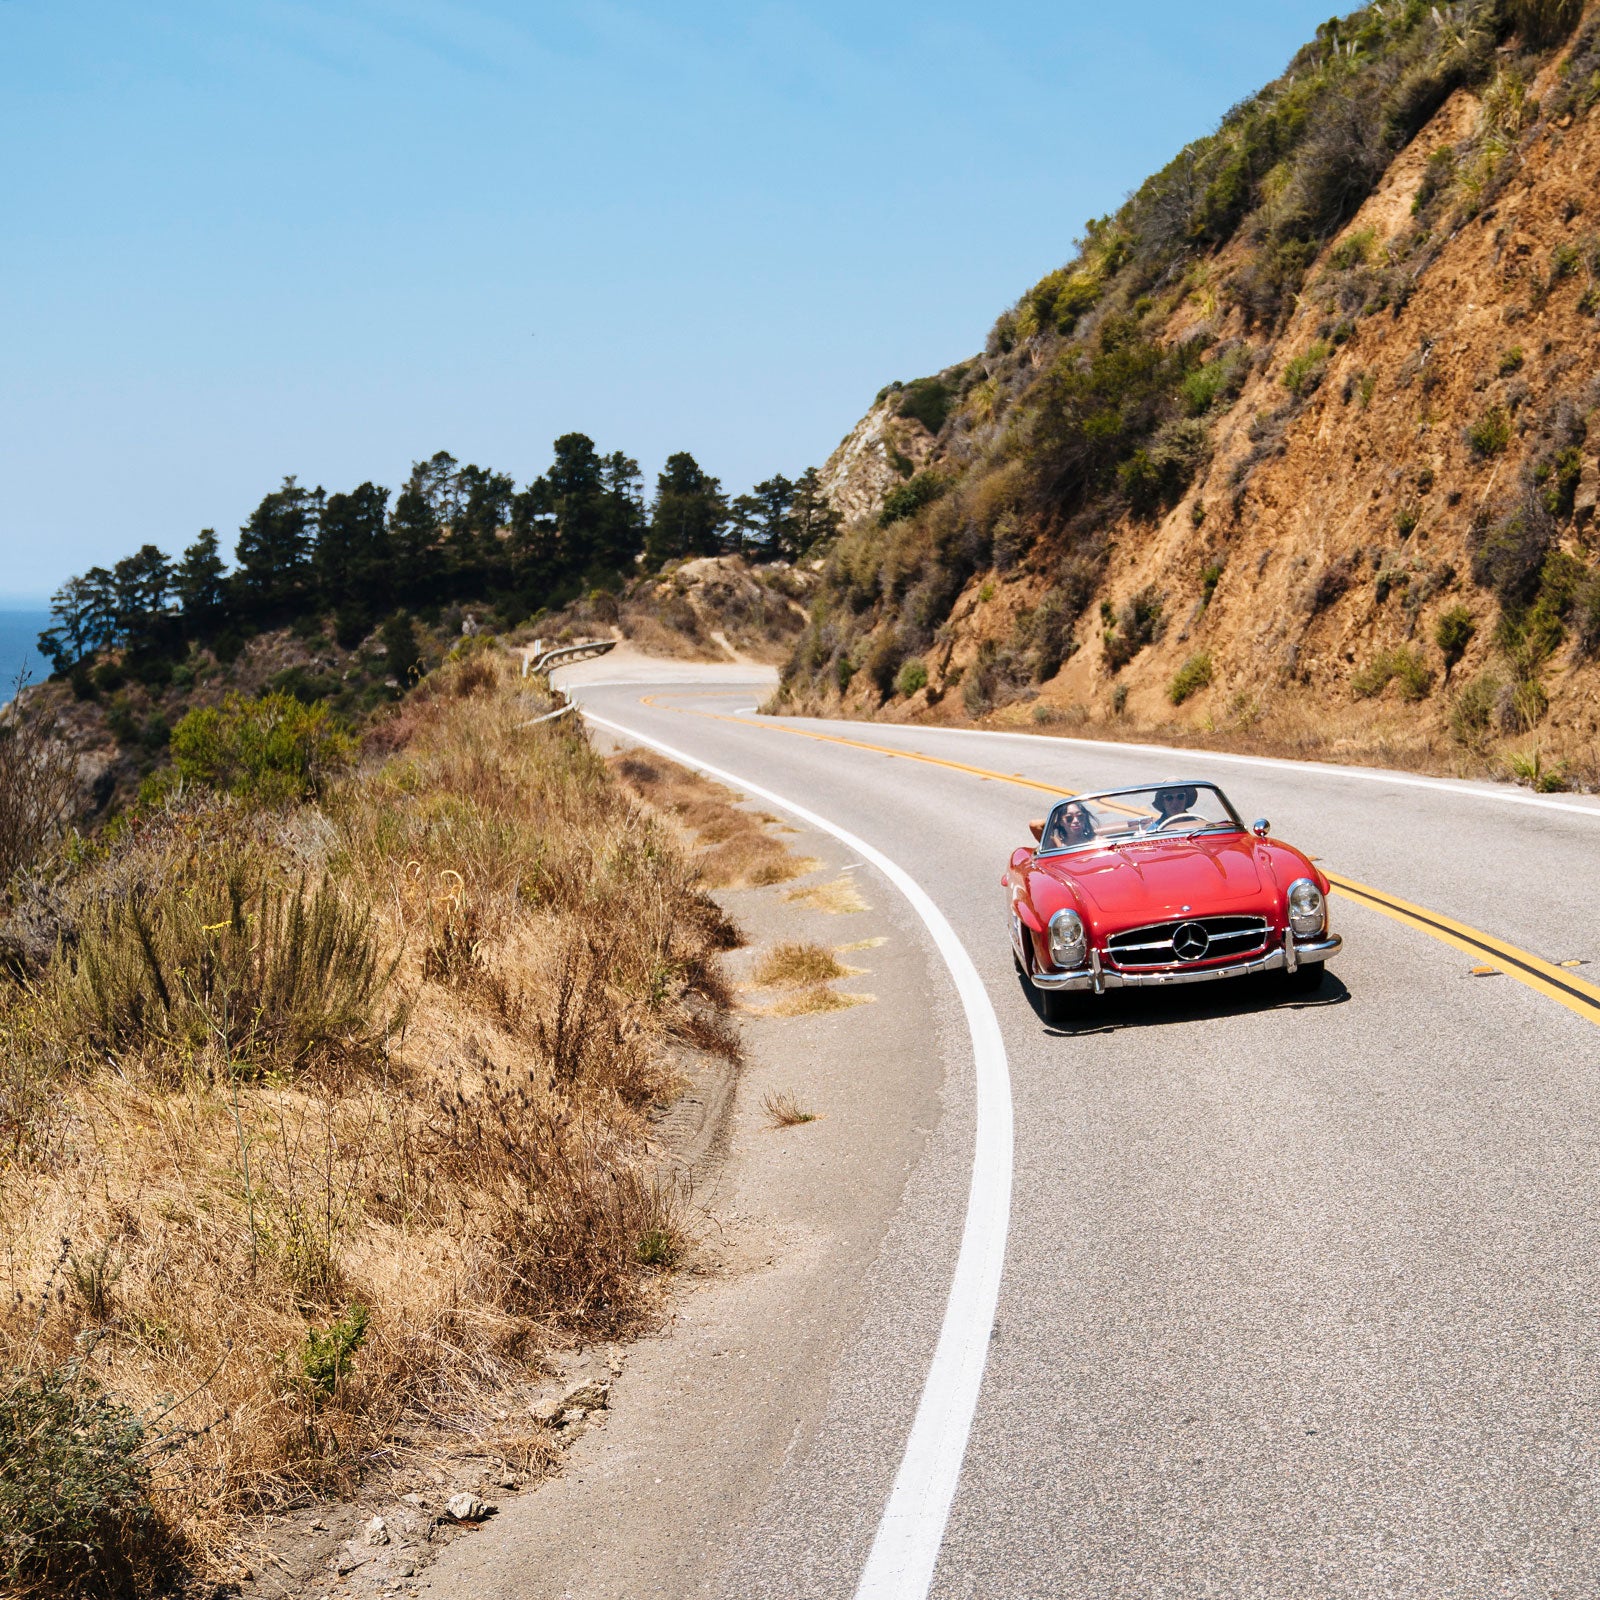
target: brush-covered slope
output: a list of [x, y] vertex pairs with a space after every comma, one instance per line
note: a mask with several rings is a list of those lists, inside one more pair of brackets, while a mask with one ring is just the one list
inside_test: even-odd
[[1143, 185], [1116, 215], [1090, 223], [1074, 260], [1036, 285], [998, 321], [981, 356], [929, 379], [884, 391], [824, 474], [850, 524], [829, 555], [812, 622], [785, 674], [787, 703], [893, 714], [1158, 724], [1285, 745], [1462, 765], [1537, 762], [1539, 781], [1593, 781], [1600, 688], [1600, 571], [1594, 515], [1600, 370], [1600, 9], [1566, 0], [1389, 1], [1323, 26], [1282, 75]]

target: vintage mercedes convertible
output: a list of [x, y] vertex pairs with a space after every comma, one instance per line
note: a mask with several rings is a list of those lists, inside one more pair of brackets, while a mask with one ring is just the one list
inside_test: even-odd
[[1279, 972], [1293, 989], [1316, 988], [1325, 963], [1343, 942], [1329, 927], [1328, 880], [1303, 853], [1271, 837], [1265, 818], [1247, 828], [1215, 784], [1184, 781], [1077, 796], [1059, 802], [1044, 820], [1029, 824], [1037, 844], [1015, 849], [1001, 883], [1009, 889], [1011, 930], [1016, 962], [1040, 998], [1047, 1020], [1062, 1016], [1069, 994], [1135, 986], [1157, 987]]

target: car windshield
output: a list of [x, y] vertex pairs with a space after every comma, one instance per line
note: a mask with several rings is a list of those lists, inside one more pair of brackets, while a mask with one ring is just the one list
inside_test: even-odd
[[1173, 782], [1073, 798], [1058, 804], [1051, 812], [1040, 840], [1040, 851], [1052, 853], [1095, 846], [1118, 845], [1181, 837], [1209, 831], [1242, 831], [1242, 824], [1221, 791], [1209, 783]]

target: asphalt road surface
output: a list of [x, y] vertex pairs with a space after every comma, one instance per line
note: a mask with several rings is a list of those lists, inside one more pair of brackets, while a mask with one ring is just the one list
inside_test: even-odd
[[[981, 1381], [931, 1581], [890, 1575], [872, 1593], [1027, 1600], [1148, 1596], [1593, 1596], [1600, 1588], [1600, 1018], [1581, 985], [1600, 980], [1600, 803], [1373, 773], [1073, 741], [755, 716], [764, 688], [721, 682], [574, 687], [585, 711], [807, 807], [894, 861], [927, 892], [970, 957], [1000, 1025], [1015, 1121], [1009, 1223]], [[1345, 945], [1318, 994], [1291, 997], [1272, 985], [1110, 994], [1060, 1030], [1040, 1020], [1013, 974], [1000, 873], [1054, 787], [1079, 791], [1185, 776], [1218, 780], [1247, 820], [1260, 815], [1335, 874], [1398, 898], [1440, 920], [1435, 932], [1340, 894], [1330, 904]], [[949, 1128], [927, 1141], [867, 1282], [866, 1308], [817, 1394], [823, 1422], [777, 1468], [762, 1513], [721, 1541], [719, 1593], [797, 1599], [855, 1593], [900, 1468], [946, 1312], [974, 1164], [974, 1064], [929, 1060]], [[1481, 930], [1574, 976], [1577, 998], [1562, 999], [1446, 939]], [[929, 995], [880, 997], [916, 1011]]]

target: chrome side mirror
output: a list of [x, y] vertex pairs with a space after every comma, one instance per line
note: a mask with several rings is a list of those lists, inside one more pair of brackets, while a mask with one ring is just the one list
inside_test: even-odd
[[1270, 822], [1265, 817], [1256, 819], [1252, 825], [1252, 832], [1258, 837], [1265, 838], [1270, 832]]

